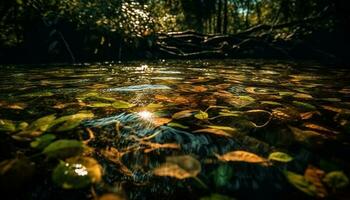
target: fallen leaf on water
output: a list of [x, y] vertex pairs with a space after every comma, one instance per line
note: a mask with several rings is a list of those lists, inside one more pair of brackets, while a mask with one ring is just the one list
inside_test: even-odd
[[201, 197], [200, 200], [234, 200], [234, 199], [228, 196], [223, 195], [215, 193], [213, 193], [209, 196]]
[[125, 153], [128, 153], [126, 152], [121, 152], [117, 149], [113, 147], [103, 150], [101, 150], [101, 154], [108, 160], [112, 162], [117, 165], [118, 166], [116, 166], [119, 171], [125, 175], [130, 176], [132, 176], [133, 173], [126, 167], [122, 161], [122, 158]]
[[318, 131], [321, 131], [329, 133], [338, 133], [335, 131], [333, 131], [329, 129], [316, 124], [310, 123], [304, 123], [304, 125], [303, 123], [304, 127]]
[[94, 159], [89, 157], [78, 157], [74, 158], [70, 158], [66, 160], [66, 162], [61, 161], [56, 167], [53, 172], [52, 177], [53, 182], [58, 185], [65, 189], [76, 189], [83, 188], [91, 184], [91, 183], [95, 183], [101, 181], [102, 175], [102, 168], [98, 162]]
[[315, 115], [319, 115], [320, 117], [321, 113], [318, 111], [311, 111], [309, 112], [301, 113], [300, 116], [302, 120], [306, 120], [311, 118]]
[[189, 155], [184, 155], [182, 156], [177, 156], [167, 157], [166, 159], [166, 163], [162, 164], [153, 170], [153, 173], [157, 176], [168, 176], [173, 177], [179, 179], [184, 179], [188, 178], [195, 177], [200, 173], [201, 169], [201, 165], [199, 161], [193, 157]]
[[201, 129], [193, 131], [191, 132], [196, 133], [208, 133], [220, 136], [232, 137], [232, 135], [223, 130], [211, 128], [207, 128], [205, 129]]
[[160, 149], [180, 149], [180, 145], [176, 143], [163, 143], [165, 144], [156, 143], [145, 141], [141, 141], [140, 143], [149, 147], [143, 150], [145, 151], [143, 152], [148, 153], [155, 150]]
[[112, 104], [113, 107], [117, 109], [122, 109], [131, 108], [137, 105], [130, 103], [120, 100], [118, 100], [113, 103]]
[[194, 92], [204, 92], [208, 90], [206, 87], [202, 86], [194, 86], [191, 90]]
[[310, 100], [314, 98], [311, 96], [311, 95], [303, 93], [298, 93], [292, 96], [295, 98], [307, 100]]
[[196, 118], [202, 120], [204, 120], [208, 119], [208, 113], [201, 111], [200, 111], [193, 116]]
[[13, 121], [4, 119], [0, 119], [0, 131], [5, 132], [15, 132], [16, 130], [16, 125]]
[[270, 154], [268, 158], [270, 160], [272, 160], [280, 162], [290, 162], [294, 159], [291, 156], [285, 153], [281, 152], [274, 152]]
[[226, 100], [225, 102], [226, 102], [233, 106], [237, 108], [241, 108], [249, 105], [255, 102], [255, 99], [249, 96], [233, 96], [235, 97], [231, 97], [231, 98]]
[[35, 140], [30, 143], [31, 148], [42, 149], [49, 145], [52, 141], [56, 139], [56, 136], [52, 134], [46, 134], [41, 136], [40, 136], [36, 138], [35, 139]]
[[323, 182], [327, 184], [327, 186], [335, 190], [344, 188], [348, 186], [349, 184], [349, 180], [345, 173], [341, 171], [332, 171], [325, 175], [324, 179], [323, 177]]
[[235, 162], [239, 162], [256, 163], [267, 164], [267, 160], [253, 153], [252, 153], [245, 151], [238, 150], [236, 151], [228, 152], [228, 153], [221, 155], [216, 155], [217, 158], [222, 161], [226, 162], [230, 161]]
[[189, 117], [193, 115], [194, 110], [184, 110], [179, 112], [178, 112], [172, 115], [172, 118], [175, 119], [179, 119]]
[[153, 118], [152, 121], [152, 123], [156, 126], [161, 126], [168, 123], [173, 119], [169, 118], [155, 117], [157, 118]]
[[305, 179], [316, 187], [316, 192], [317, 190], [316, 196], [323, 198], [327, 196], [328, 194], [328, 193], [322, 181], [323, 176], [324, 178], [325, 172], [313, 166], [309, 165], [306, 170], [304, 174]]
[[43, 153], [47, 155], [50, 158], [65, 158], [78, 155], [79, 154], [83, 152], [85, 148], [84, 144], [80, 141], [74, 140], [60, 139], [62, 140], [58, 140], [50, 144], [45, 148], [44, 147]]
[[293, 101], [292, 103], [296, 106], [303, 109], [310, 110], [316, 110], [316, 107], [315, 106], [308, 103], [297, 101]]
[[237, 129], [227, 126], [223, 126], [209, 125], [210, 126], [206, 126], [213, 129], [217, 129], [225, 131], [233, 132], [237, 131]]
[[271, 101], [261, 101], [260, 103], [262, 104], [274, 106], [281, 106], [282, 104], [277, 102]]
[[289, 182], [290, 183], [295, 187], [301, 191], [311, 196], [316, 196], [317, 192], [316, 186], [314, 185], [310, 182], [306, 180], [304, 176], [300, 175], [290, 171], [285, 171], [284, 174]]
[[168, 126], [176, 128], [187, 129], [190, 127], [181, 124], [179, 123], [171, 122], [166, 125]]

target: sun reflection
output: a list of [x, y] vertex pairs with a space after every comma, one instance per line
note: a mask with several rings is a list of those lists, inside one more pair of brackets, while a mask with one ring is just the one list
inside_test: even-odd
[[152, 119], [153, 115], [151, 112], [147, 111], [140, 111], [142, 112], [138, 112], [138, 115], [142, 118], [146, 120], [150, 120], [149, 121]]

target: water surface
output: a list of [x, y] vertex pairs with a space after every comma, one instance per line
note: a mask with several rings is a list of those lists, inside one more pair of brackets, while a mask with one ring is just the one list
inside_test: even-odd
[[[183, 61], [135, 62], [123, 64], [99, 64], [44, 66], [1, 66], [0, 81], [0, 155], [4, 165], [15, 158], [27, 160], [24, 169], [28, 169], [28, 178], [13, 184], [19, 187], [6, 186], [10, 190], [23, 191], [18, 199], [59, 199], [63, 196], [67, 199], [90, 199], [95, 195], [100, 196], [106, 193], [113, 193], [127, 199], [198, 199], [210, 196], [214, 199], [281, 199], [337, 197], [342, 198], [350, 197], [346, 191], [349, 171], [350, 97], [349, 70], [331, 68], [313, 63], [298, 64], [284, 61], [242, 60], [217, 60], [213, 61]], [[101, 175], [75, 182], [61, 174], [63, 180], [52, 177], [60, 162], [81, 163], [79, 158], [92, 159]], [[68, 154], [61, 155], [45, 153], [45, 148], [56, 141], [67, 140], [83, 142], [84, 150], [78, 152], [67, 147]], [[82, 173], [75, 170], [73, 177], [92, 176], [90, 171]], [[332, 184], [330, 180], [337, 180], [342, 184]], [[5, 183], [10, 177], [4, 176]], [[28, 163], [36, 167], [27, 167]]]

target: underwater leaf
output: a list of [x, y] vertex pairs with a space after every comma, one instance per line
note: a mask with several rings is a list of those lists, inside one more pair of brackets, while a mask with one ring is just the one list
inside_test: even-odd
[[308, 110], [316, 110], [316, 107], [308, 103], [298, 101], [294, 101], [292, 102], [295, 106]]
[[50, 144], [45, 148], [44, 147], [43, 153], [47, 155], [48, 157], [61, 158], [65, 158], [74, 156], [79, 154], [83, 152], [85, 147], [83, 143], [80, 141], [74, 140], [60, 139], [62, 140], [58, 140]]
[[292, 126], [288, 126], [292, 132], [294, 136], [294, 139], [297, 141], [304, 143], [306, 142], [307, 144], [309, 141], [309, 139], [314, 138], [324, 138], [324, 136], [317, 132], [309, 130], [303, 130]]
[[208, 119], [208, 113], [201, 111], [198, 112], [198, 113], [194, 115], [194, 117], [201, 120], [205, 120]]
[[66, 162], [61, 162], [57, 165], [52, 174], [52, 179], [54, 183], [60, 186], [65, 189], [76, 189], [83, 188], [91, 184], [91, 183], [95, 183], [100, 181], [102, 176], [102, 168], [96, 160], [92, 158], [88, 157], [79, 157], [75, 158], [71, 158], [66, 160]]
[[33, 148], [42, 149], [49, 145], [52, 141], [56, 139], [56, 136], [52, 134], [47, 134], [40, 136], [36, 138], [35, 139], [35, 140], [30, 143], [30, 146]]
[[223, 187], [230, 183], [231, 179], [233, 176], [233, 168], [228, 164], [221, 164], [219, 167], [212, 172], [212, 175], [215, 186], [219, 188], [222, 187]]
[[306, 180], [304, 176], [300, 175], [290, 171], [285, 171], [284, 174], [289, 182], [290, 183], [295, 187], [301, 191], [311, 196], [315, 196], [317, 195], [317, 191], [316, 186], [313, 185], [313, 184]]
[[232, 135], [231, 134], [226, 132], [226, 131], [220, 129], [208, 128], [204, 128], [206, 129], [201, 129], [193, 131], [191, 132], [196, 133], [208, 133], [220, 136], [232, 137]]
[[325, 174], [325, 172], [313, 166], [309, 165], [306, 170], [304, 174], [305, 179], [311, 183], [316, 187], [317, 194], [316, 195], [321, 198], [327, 197], [328, 193], [323, 183], [322, 182], [322, 178]]
[[239, 162], [258, 163], [266, 163], [267, 161], [266, 159], [259, 156], [253, 153], [248, 152], [246, 151], [236, 150], [238, 151], [234, 151], [226, 153], [223, 155], [216, 155], [216, 157], [220, 160], [225, 162], [232, 161]]
[[166, 124], [168, 125], [167, 126], [173, 127], [176, 128], [187, 129], [190, 127], [181, 124], [179, 123], [171, 122]]
[[289, 162], [293, 160], [293, 158], [289, 155], [285, 153], [281, 152], [274, 152], [270, 154], [268, 158], [270, 160], [272, 160], [282, 162]]
[[3, 132], [15, 132], [16, 130], [16, 125], [13, 121], [4, 119], [0, 119], [0, 131]]
[[201, 197], [200, 200], [233, 200], [235, 199], [228, 196], [223, 195], [215, 193], [214, 193], [209, 196]]
[[167, 157], [166, 159], [166, 163], [162, 164], [153, 170], [153, 173], [158, 176], [168, 176], [180, 179], [184, 179], [188, 178], [195, 177], [199, 174], [201, 170], [201, 166], [200, 162], [196, 159], [189, 155], [185, 155], [181, 156], [175, 156]]
[[349, 184], [349, 180], [345, 173], [341, 171], [332, 171], [325, 175], [324, 179], [323, 177], [323, 182], [325, 183], [331, 188], [336, 190], [337, 189], [341, 189], [347, 187]]
[[113, 107], [117, 109], [122, 109], [131, 108], [137, 105], [130, 103], [129, 103], [125, 101], [119, 100], [118, 100], [113, 103], [112, 104]]
[[172, 115], [172, 118], [175, 119], [179, 119], [188, 117], [192, 116], [192, 115], [194, 111], [192, 110], [184, 110], [179, 112], [178, 112]]

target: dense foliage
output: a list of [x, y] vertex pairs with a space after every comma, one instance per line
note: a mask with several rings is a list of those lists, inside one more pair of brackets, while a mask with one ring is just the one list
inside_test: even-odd
[[[201, 33], [210, 34], [218, 33], [231, 34], [239, 32], [251, 27], [261, 24], [275, 25], [315, 17], [324, 16], [326, 20], [315, 24], [326, 28], [331, 31], [347, 23], [346, 10], [342, 5], [344, 1], [340, 0], [227, 0], [111, 0], [104, 1], [100, 0], [19, 0], [13, 1], [8, 0], [0, 2], [0, 56], [5, 58], [6, 55], [11, 55], [10, 50], [23, 55], [29, 53], [33, 60], [66, 60], [67, 58], [84, 60], [109, 59], [119, 59], [123, 57], [148, 57], [137, 55], [140, 49], [152, 49], [153, 37], [156, 33], [191, 29]], [[135, 49], [139, 50], [131, 54]]]

